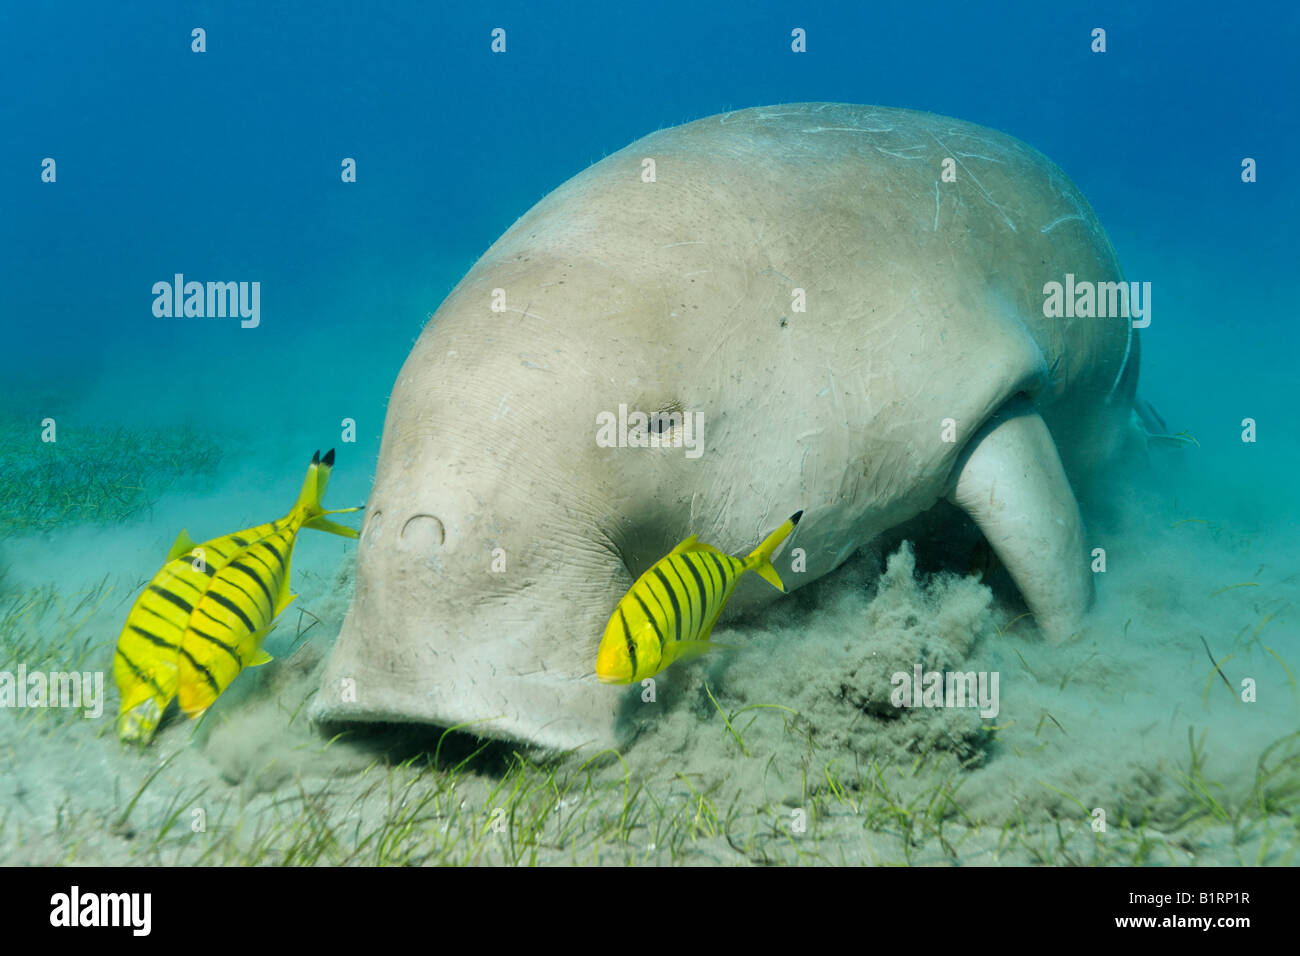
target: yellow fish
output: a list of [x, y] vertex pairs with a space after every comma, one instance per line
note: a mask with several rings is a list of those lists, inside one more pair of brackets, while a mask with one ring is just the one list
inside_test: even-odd
[[271, 660], [261, 646], [275, 619], [296, 596], [289, 593], [290, 560], [298, 531], [304, 526], [356, 539], [358, 532], [323, 517], [360, 509], [322, 510], [321, 501], [334, 460], [333, 449], [323, 458], [314, 454], [295, 508], [281, 519], [196, 545], [182, 529], [167, 556], [166, 562], [133, 605], [117, 644], [114, 659], [114, 674], [121, 700], [117, 725], [120, 740], [145, 743], [152, 737], [169, 702], [179, 694], [179, 705], [190, 719], [200, 716], [246, 666], [255, 666]]
[[763, 541], [761, 545], [744, 559], [728, 555], [689, 536], [642, 575], [618, 604], [607, 625], [597, 655], [596, 674], [601, 683], [628, 684], [655, 675], [675, 661], [691, 658], [721, 645], [709, 644], [709, 635], [741, 576], [751, 570], [784, 593], [784, 586], [771, 562], [771, 556], [794, 529], [803, 514], [800, 510]]

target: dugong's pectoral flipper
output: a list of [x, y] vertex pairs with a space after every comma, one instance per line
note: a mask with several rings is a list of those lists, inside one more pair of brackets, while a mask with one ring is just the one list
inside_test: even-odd
[[1026, 400], [1008, 402], [976, 435], [959, 458], [950, 499], [970, 515], [1013, 578], [1044, 635], [1051, 641], [1060, 642], [1076, 632], [1093, 598], [1093, 583], [1087, 561], [1080, 513], [1053, 440], [1044, 422]]

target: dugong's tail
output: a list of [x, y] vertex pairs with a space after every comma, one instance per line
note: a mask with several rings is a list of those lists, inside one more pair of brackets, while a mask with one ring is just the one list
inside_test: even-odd
[[1151, 403], [1141, 399], [1135, 399], [1133, 411], [1133, 425], [1145, 441], [1148, 448], [1153, 446], [1172, 447], [1181, 447], [1198, 444], [1195, 439], [1185, 434], [1170, 434], [1166, 423]]
[[1126, 454], [1136, 453], [1142, 461], [1151, 447], [1183, 447], [1197, 444], [1195, 440], [1184, 434], [1171, 434], [1165, 421], [1153, 405], [1137, 395], [1139, 369], [1140, 339], [1130, 325], [1128, 343], [1121, 367], [1111, 391], [1109, 402], [1113, 408], [1129, 407], [1127, 433], [1121, 443]]

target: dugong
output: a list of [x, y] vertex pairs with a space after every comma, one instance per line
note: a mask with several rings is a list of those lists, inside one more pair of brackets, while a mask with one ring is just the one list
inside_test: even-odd
[[[946, 499], [968, 513], [1006, 567], [1046, 639], [1058, 642], [1078, 629], [1094, 597], [1088, 543], [1074, 490], [1111, 464], [1144, 428], [1136, 391], [1140, 348], [1131, 317], [1046, 317], [1049, 283], [1098, 283], [1114, 304], [1123, 278], [1113, 248], [1084, 197], [1051, 161], [1006, 134], [954, 119], [901, 109], [820, 103], [741, 109], [653, 133], [584, 170], [543, 198], [490, 247], [439, 307], [401, 368], [388, 406], [378, 464], [358, 546], [354, 596], [311, 712], [316, 722], [424, 722], [559, 749], [624, 742], [619, 691], [595, 680], [595, 653], [610, 613], [638, 575], [689, 534], [732, 554], [746, 554], [796, 510], [805, 514], [785, 553], [800, 549], [804, 570], [777, 563], [791, 590], [830, 572], [861, 546]], [[731, 614], [781, 596], [771, 585], [746, 580], [727, 610]]]

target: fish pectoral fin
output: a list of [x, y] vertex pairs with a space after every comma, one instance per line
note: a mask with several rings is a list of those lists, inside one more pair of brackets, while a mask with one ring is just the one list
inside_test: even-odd
[[689, 660], [716, 650], [736, 650], [734, 646], [703, 640], [677, 642], [674, 646], [676, 650], [675, 660]]
[[188, 535], [186, 530], [182, 528], [167, 554], [167, 561], [171, 561], [184, 556], [191, 554], [198, 546]]
[[262, 665], [272, 661], [274, 658], [266, 652], [263, 648], [259, 647], [254, 656], [250, 661], [248, 666], [253, 667]]

